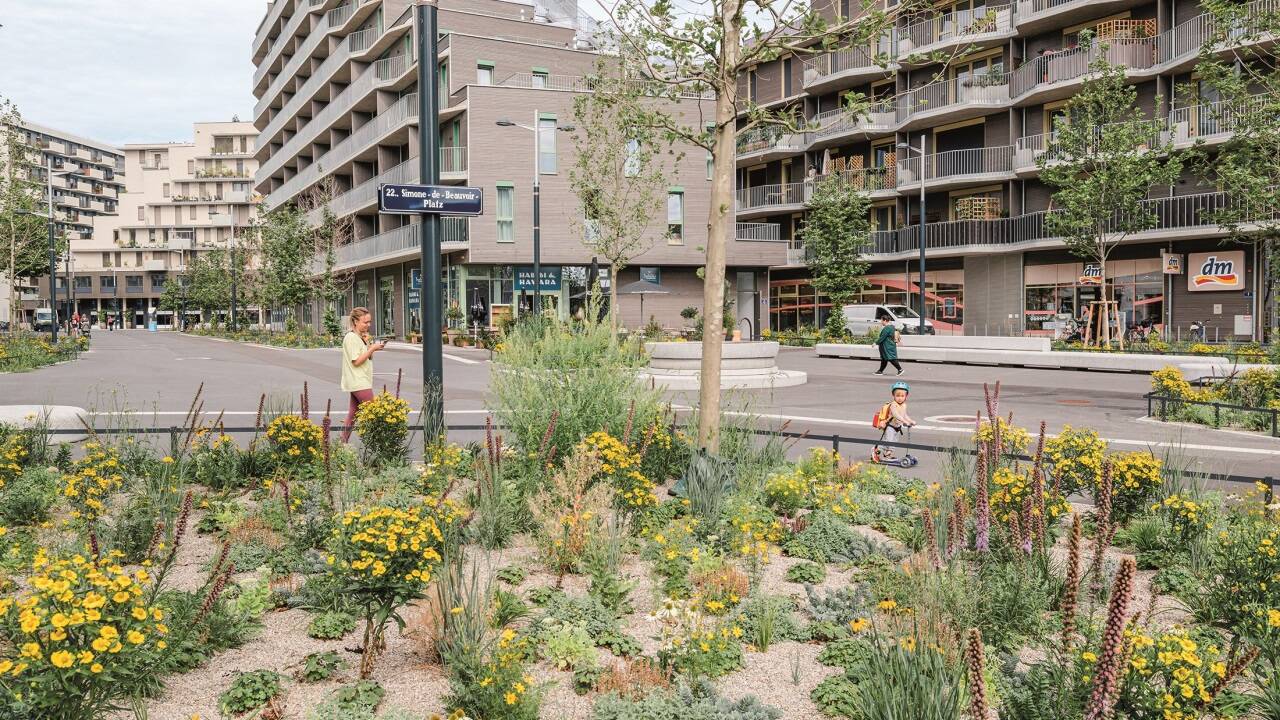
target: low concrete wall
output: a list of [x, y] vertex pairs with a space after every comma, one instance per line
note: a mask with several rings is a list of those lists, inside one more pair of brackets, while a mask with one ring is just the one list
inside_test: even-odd
[[[1034, 352], [1030, 351], [938, 348], [901, 346], [899, 350], [899, 359], [906, 361], [1074, 369], [1084, 370], [1150, 373], [1168, 366], [1178, 367], [1189, 380], [1226, 375], [1238, 367], [1224, 357], [1204, 356], [1131, 354], [1127, 353], [1096, 353], [1065, 351]], [[818, 357], [848, 358], [878, 360], [879, 356], [878, 348], [873, 345], [821, 344], [814, 346]]]
[[1011, 337], [989, 336], [937, 335], [902, 335], [899, 345], [905, 347], [920, 347], [966, 349], [1011, 350], [1038, 352], [1049, 352], [1053, 346], [1049, 337]]
[[[783, 371], [776, 366], [780, 344], [772, 341], [724, 342], [721, 363], [721, 389], [755, 389], [793, 386], [806, 382], [807, 374], [797, 371]], [[702, 352], [702, 342], [654, 342], [645, 344], [650, 357], [650, 365], [639, 373], [639, 380], [674, 390], [695, 389], [699, 386]]]
[[0, 405], [0, 423], [25, 428], [38, 424], [43, 418], [47, 427], [52, 430], [67, 430], [80, 432], [62, 433], [53, 436], [54, 442], [73, 442], [82, 440], [87, 436], [84, 432], [84, 424], [89, 422], [88, 413], [82, 408], [71, 406], [39, 405]]

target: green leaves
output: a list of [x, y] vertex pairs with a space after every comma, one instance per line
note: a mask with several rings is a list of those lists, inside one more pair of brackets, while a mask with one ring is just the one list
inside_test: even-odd
[[865, 273], [870, 264], [862, 259], [862, 254], [870, 243], [869, 196], [856, 190], [853, 184], [838, 175], [830, 175], [817, 183], [807, 204], [809, 212], [799, 234], [808, 254], [808, 264], [813, 276], [813, 284], [818, 291], [828, 296], [836, 306], [849, 301], [857, 291], [866, 286]]

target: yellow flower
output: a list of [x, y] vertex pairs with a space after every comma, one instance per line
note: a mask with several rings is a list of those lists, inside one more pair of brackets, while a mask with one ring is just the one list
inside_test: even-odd
[[56, 667], [65, 669], [73, 665], [74, 659], [70, 652], [64, 650], [55, 652], [50, 657], [50, 662]]
[[504, 696], [505, 701], [507, 705], [514, 705], [517, 701], [517, 697], [515, 693], [511, 692], [507, 692]]

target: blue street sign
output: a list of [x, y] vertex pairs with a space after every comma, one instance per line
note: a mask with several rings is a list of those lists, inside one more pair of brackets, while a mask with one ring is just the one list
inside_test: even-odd
[[477, 216], [483, 214], [483, 189], [475, 187], [419, 185], [379, 184], [379, 210], [384, 213], [415, 214], [427, 213], [445, 215], [462, 215]]

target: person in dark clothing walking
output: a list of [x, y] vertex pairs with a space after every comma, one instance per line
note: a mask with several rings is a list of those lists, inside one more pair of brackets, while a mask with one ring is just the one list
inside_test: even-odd
[[898, 375], [902, 375], [904, 371], [897, 358], [897, 346], [900, 336], [890, 317], [886, 315], [881, 317], [882, 326], [876, 342], [879, 348], [880, 360], [880, 367], [874, 374], [883, 375], [888, 364], [892, 364]]

